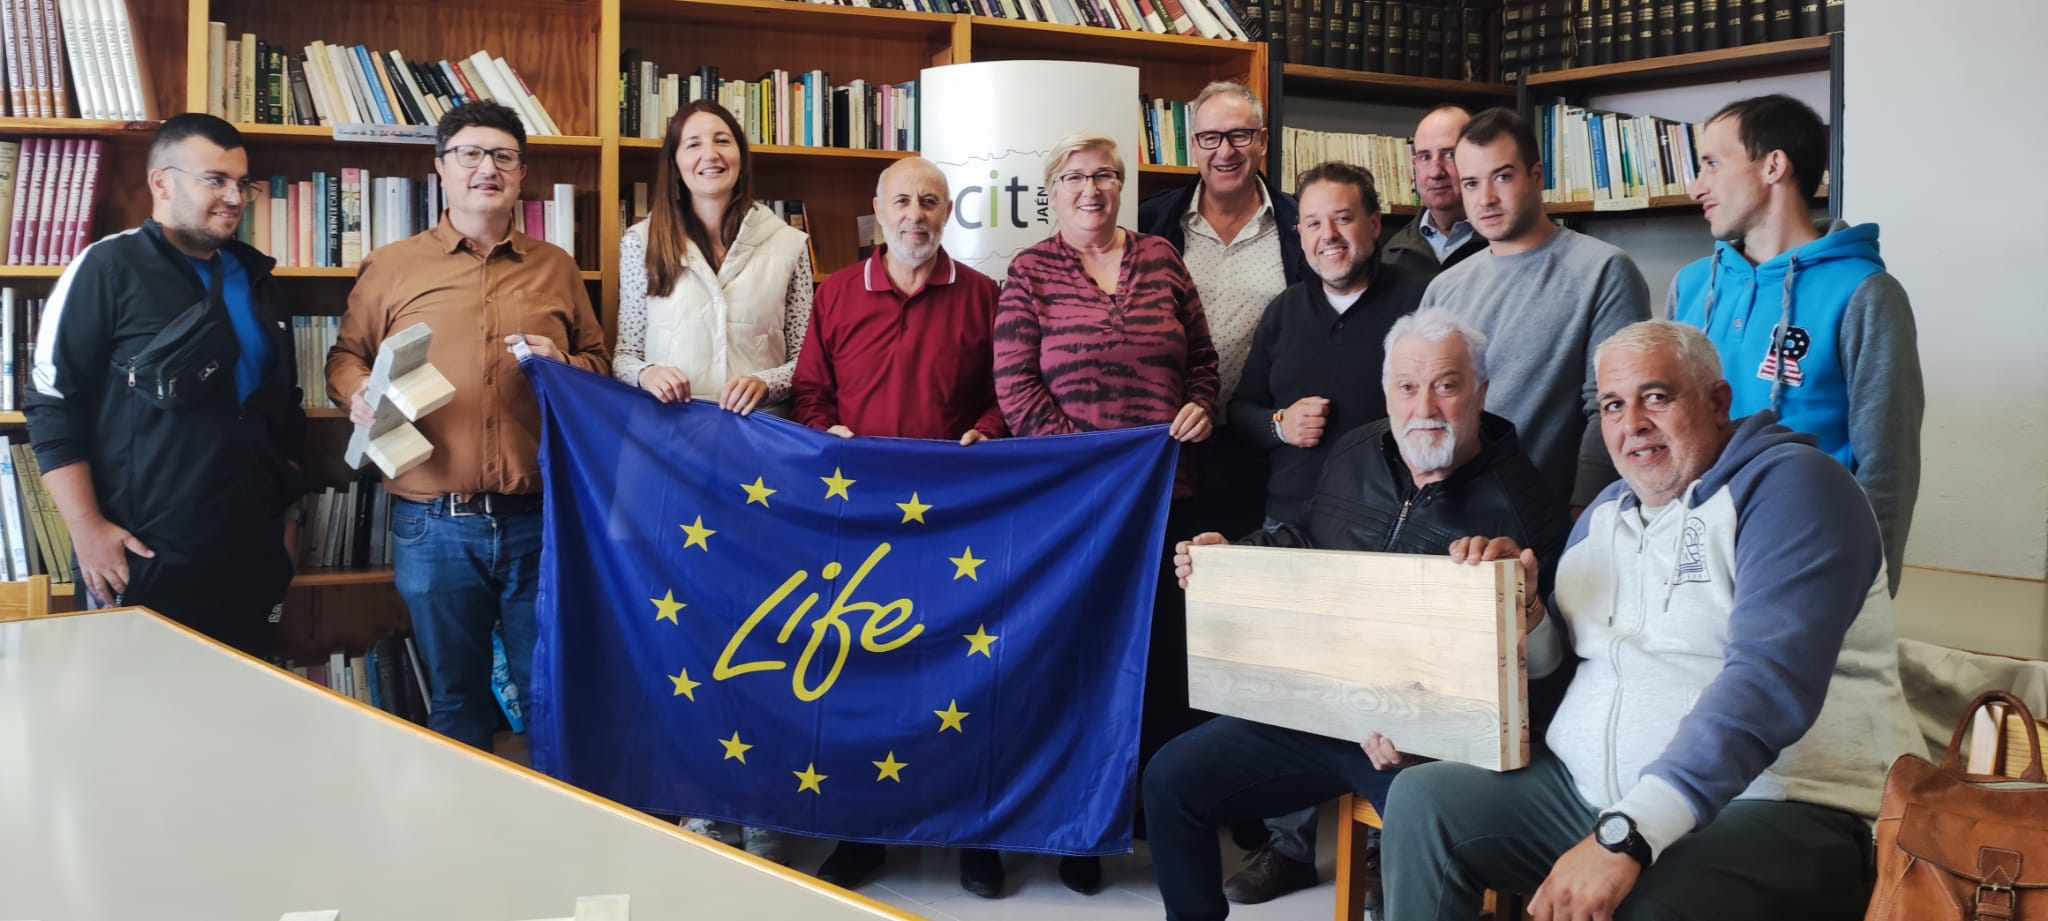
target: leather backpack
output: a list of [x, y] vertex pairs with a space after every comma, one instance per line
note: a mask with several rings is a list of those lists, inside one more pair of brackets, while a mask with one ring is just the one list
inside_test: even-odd
[[[1982, 693], [1961, 716], [1940, 766], [1910, 753], [1899, 758], [1889, 770], [1876, 829], [1877, 859], [1876, 886], [1864, 921], [2048, 921], [2048, 779], [2044, 779], [2038, 727], [2022, 701], [2002, 690]], [[2009, 717], [2021, 720], [2033, 760], [2018, 778], [1967, 774], [1960, 749], [1974, 713], [1992, 701], [2005, 704]]]

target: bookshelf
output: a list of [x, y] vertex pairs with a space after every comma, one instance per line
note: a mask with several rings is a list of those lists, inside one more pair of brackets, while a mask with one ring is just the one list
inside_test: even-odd
[[1624, 62], [1528, 74], [1524, 84], [1533, 92], [1583, 91], [1628, 84], [1630, 89], [1641, 89], [1648, 85], [1675, 86], [1690, 82], [1715, 82], [1827, 69], [1834, 36], [1824, 35]]
[[[622, 137], [618, 117], [620, 52], [630, 46], [669, 69], [710, 65], [731, 76], [751, 76], [776, 68], [828, 71], [835, 82], [899, 83], [917, 78], [922, 68], [977, 61], [1043, 59], [1117, 63], [1139, 68], [1141, 93], [1186, 102], [1214, 79], [1235, 79], [1271, 99], [1267, 45], [976, 17], [766, 0], [309, 0], [133, 0], [140, 61], [157, 115], [207, 110], [208, 22], [224, 22], [231, 38], [246, 32], [292, 50], [318, 40], [399, 49], [410, 59], [460, 58], [483, 48], [512, 62], [567, 136], [530, 138], [526, 196], [563, 181], [594, 197], [596, 252], [578, 255], [609, 337], [616, 338], [619, 202], [654, 175], [661, 140]], [[804, 200], [811, 218], [820, 278], [855, 261], [857, 216], [869, 213], [874, 178], [906, 152], [755, 146], [756, 196]], [[287, 604], [321, 623], [287, 623], [285, 653], [324, 653], [339, 644], [358, 649], [404, 618], [388, 569], [306, 571], [294, 580]], [[360, 166], [379, 176], [421, 176], [431, 169], [429, 148], [415, 144], [339, 140], [328, 126], [237, 124], [247, 143], [253, 176], [303, 178], [314, 172]], [[157, 122], [0, 117], [0, 137], [58, 136], [108, 139], [91, 231], [95, 237], [139, 224], [151, 211], [139, 179]], [[295, 267], [275, 272], [302, 315], [339, 313], [356, 269]], [[339, 457], [348, 432], [344, 409], [309, 409], [309, 475], [322, 486], [343, 477]], [[26, 296], [45, 296], [62, 266], [0, 266], [0, 284], [17, 285]], [[1141, 195], [1195, 180], [1196, 168], [1143, 165], [1137, 169]], [[25, 425], [19, 412], [0, 414], [0, 428]]]
[[1291, 96], [1308, 96], [1365, 101], [1418, 103], [1428, 105], [1443, 101], [1460, 101], [1481, 105], [1505, 104], [1515, 98], [1515, 88], [1509, 85], [1379, 73], [1301, 64], [1286, 64], [1282, 69], [1284, 92]]

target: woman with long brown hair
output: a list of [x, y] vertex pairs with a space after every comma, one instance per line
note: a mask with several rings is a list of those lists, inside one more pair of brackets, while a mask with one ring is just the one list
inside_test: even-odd
[[701, 396], [742, 415], [760, 407], [776, 413], [788, 400], [798, 351], [805, 337], [813, 296], [813, 275], [807, 237], [753, 199], [750, 147], [742, 127], [725, 107], [700, 100], [687, 105], [670, 120], [662, 150], [649, 217], [628, 229], [620, 245], [620, 319], [612, 371], [619, 380], [647, 390], [665, 403]]

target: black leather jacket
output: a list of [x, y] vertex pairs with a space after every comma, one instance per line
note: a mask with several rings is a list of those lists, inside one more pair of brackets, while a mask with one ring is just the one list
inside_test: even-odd
[[1385, 418], [1341, 436], [1324, 463], [1318, 485], [1296, 521], [1251, 535], [1239, 542], [1247, 545], [1428, 554], [1446, 554], [1452, 541], [1465, 536], [1507, 537], [1536, 552], [1542, 570], [1539, 583], [1545, 594], [1550, 590], [1555, 566], [1570, 530], [1570, 517], [1543, 486], [1538, 473], [1520, 449], [1514, 424], [1503, 418], [1485, 413], [1481, 422], [1482, 451], [1443, 480], [1417, 488]]

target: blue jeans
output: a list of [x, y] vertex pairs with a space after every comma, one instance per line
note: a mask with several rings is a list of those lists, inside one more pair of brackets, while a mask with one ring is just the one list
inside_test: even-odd
[[1268, 818], [1311, 807], [1346, 793], [1365, 795], [1382, 811], [1397, 770], [1377, 771], [1357, 743], [1221, 716], [1186, 732], [1161, 749], [1145, 769], [1142, 790], [1156, 877], [1169, 920], [1221, 919], [1227, 916], [1217, 829], [1238, 820]]
[[534, 510], [514, 513], [449, 515], [444, 502], [427, 504], [395, 499], [392, 512], [396, 588], [407, 605], [431, 691], [429, 728], [453, 739], [488, 751], [499, 720], [498, 706], [491, 692], [492, 628], [500, 625], [513, 681], [523, 693], [530, 686], [531, 666], [537, 635], [535, 605], [541, 561], [542, 513]]

